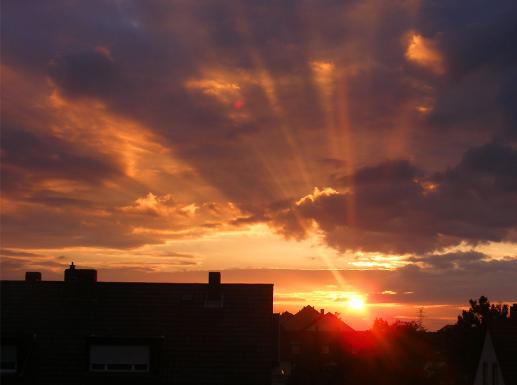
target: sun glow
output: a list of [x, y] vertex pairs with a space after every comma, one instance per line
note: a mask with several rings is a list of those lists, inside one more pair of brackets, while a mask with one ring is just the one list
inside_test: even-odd
[[358, 295], [354, 295], [356, 296], [351, 296], [348, 301], [347, 305], [349, 309], [356, 312], [360, 312], [364, 310], [365, 308], [365, 301], [363, 297]]

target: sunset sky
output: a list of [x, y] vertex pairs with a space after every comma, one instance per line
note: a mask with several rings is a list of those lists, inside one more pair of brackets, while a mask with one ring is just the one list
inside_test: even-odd
[[[295, 310], [309, 304], [341, 313], [344, 320], [360, 330], [369, 327], [375, 318], [415, 320], [418, 307], [424, 307], [425, 325], [433, 330], [453, 321], [469, 299], [485, 295], [493, 302], [517, 302], [517, 7], [515, 1], [347, 0], [254, 1], [3, 1], [1, 8], [1, 279], [23, 279], [25, 271], [42, 271], [44, 280], [62, 279], [63, 269], [73, 260], [78, 267], [96, 268], [103, 281], [206, 282], [208, 270], [222, 271], [222, 282], [275, 283], [274, 311]], [[348, 305], [359, 298], [367, 303], [363, 310]]]

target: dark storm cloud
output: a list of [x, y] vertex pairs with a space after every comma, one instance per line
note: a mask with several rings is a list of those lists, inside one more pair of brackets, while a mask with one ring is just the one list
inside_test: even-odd
[[340, 249], [364, 250], [402, 253], [425, 252], [465, 242], [475, 245], [487, 241], [501, 242], [517, 224], [517, 195], [514, 187], [517, 182], [517, 151], [508, 146], [492, 143], [467, 151], [458, 165], [444, 173], [427, 175], [406, 161], [391, 161], [360, 169], [353, 174], [340, 179], [348, 186], [352, 185], [353, 191], [343, 193], [336, 192], [316, 195], [286, 209], [276, 211], [272, 215], [274, 224], [287, 236], [304, 237], [303, 220], [314, 220], [324, 232], [328, 243]]
[[394, 184], [398, 183], [402, 184], [407, 183], [413, 183], [414, 179], [421, 176], [422, 172], [416, 167], [406, 160], [389, 160], [374, 166], [370, 166], [359, 169], [353, 176], [345, 176], [339, 179], [337, 182], [345, 185], [353, 183], [361, 185], [366, 185], [370, 183], [389, 183]]
[[517, 74], [517, 51], [514, 47], [517, 43], [517, 27], [513, 21], [517, 16], [517, 7], [514, 1], [504, 0], [489, 6], [483, 1], [473, 1], [466, 7], [459, 3], [451, 1], [445, 2], [423, 2], [421, 17], [418, 22], [421, 29], [427, 36], [435, 36], [444, 56], [448, 70], [448, 82], [439, 86], [437, 107], [430, 116], [431, 122], [448, 127], [461, 126], [478, 127], [484, 125], [486, 130], [501, 131], [515, 139], [516, 126], [515, 111], [517, 106], [515, 82]]
[[[126, 87], [120, 89], [120, 95], [111, 95], [106, 89], [112, 81], [112, 62], [99, 53], [85, 52], [59, 53], [64, 70], [50, 72], [65, 92], [90, 94], [96, 90], [102, 99], [108, 99], [114, 107], [128, 113], [151, 108], [154, 127], [167, 130], [172, 140], [177, 140], [178, 128], [188, 124], [191, 137], [208, 125], [217, 126], [217, 131], [228, 130], [227, 123], [219, 111], [208, 108], [207, 102], [198, 106], [199, 100], [190, 99], [177, 90], [165, 90], [152, 79], [170, 80], [172, 74], [172, 88], [178, 87], [186, 75], [196, 75], [204, 64], [218, 64], [235, 69], [256, 69], [257, 65], [252, 56], [259, 57], [265, 69], [271, 72], [278, 96], [290, 117], [303, 116], [299, 123], [312, 122], [313, 129], [321, 125], [321, 112], [315, 99], [308, 63], [322, 51], [327, 51], [327, 58], [341, 64], [347, 62], [363, 62], [349, 54], [341, 56], [329, 51], [332, 43], [345, 46], [365, 27], [358, 20], [350, 26], [339, 22], [333, 13], [341, 14], [359, 7], [358, 16], [368, 17], [370, 12], [375, 13], [378, 25], [373, 40], [357, 39], [357, 43], [373, 58], [376, 65], [372, 68], [363, 68], [350, 81], [351, 120], [357, 127], [388, 128], [394, 124], [394, 113], [400, 104], [419, 94], [411, 84], [412, 77], [400, 72], [404, 49], [399, 40], [413, 25], [402, 16], [406, 10], [400, 6], [369, 10], [366, 6], [363, 15], [359, 6], [353, 3], [342, 4], [338, 3], [298, 5], [294, 3], [278, 4], [265, 6], [253, 2], [241, 7], [230, 2], [187, 7], [176, 4], [170, 6], [160, 3], [150, 5], [142, 3], [137, 6], [138, 14], [129, 5], [117, 7], [103, 7], [117, 21], [110, 27], [88, 9], [82, 17], [88, 29], [94, 24], [100, 28], [88, 40], [83, 37], [78, 47], [99, 44], [104, 36], [105, 43], [112, 46], [114, 61], [123, 63], [119, 71], [128, 75]], [[303, 28], [312, 23], [326, 26], [317, 36], [321, 47], [311, 48]], [[276, 77], [286, 73], [307, 80], [291, 86], [277, 84]], [[201, 32], [189, 30], [187, 26], [177, 22], [179, 17], [187, 17], [203, 26]], [[147, 87], [153, 90], [152, 102], [160, 104], [154, 108], [144, 102], [140, 109], [134, 103], [140, 104]], [[128, 42], [121, 35], [114, 41], [116, 27], [126, 33]], [[136, 46], [131, 46], [129, 40], [136, 36]], [[125, 28], [132, 23], [134, 27], [130, 34]], [[127, 92], [131, 93], [137, 100], [128, 100]], [[139, 113], [137, 117], [146, 120], [150, 118]], [[68, 10], [77, 18], [78, 11]], [[54, 58], [55, 53], [49, 52], [49, 60]], [[218, 57], [216, 63], [209, 55]]]
[[[179, 5], [159, 6], [143, 3], [138, 6], [138, 15], [128, 8], [108, 10], [125, 33], [123, 19], [131, 21], [135, 29], [127, 35], [128, 42], [122, 37], [114, 41], [112, 31], [103, 24], [87, 39], [82, 39], [80, 47], [91, 46], [90, 50], [77, 51], [75, 46], [48, 53], [51, 63], [50, 76], [65, 95], [82, 96], [95, 96], [108, 103], [113, 110], [144, 122], [176, 145], [179, 153], [231, 199], [245, 204], [249, 198], [266, 202], [276, 199], [279, 193], [262, 161], [251, 155], [254, 151], [235, 138], [256, 134], [271, 135], [271, 140], [279, 143], [272, 148], [272, 163], [280, 161], [286, 147], [302, 148], [300, 157], [311, 156], [304, 138], [294, 140], [304, 129], [319, 130], [325, 124], [313, 83], [309, 61], [320, 51], [330, 50], [332, 41], [343, 40], [346, 28], [337, 22], [323, 29], [322, 41], [325, 47], [317, 47], [314, 52], [309, 52], [304, 35], [304, 26], [316, 9], [317, 25], [335, 11], [343, 12], [347, 7], [337, 3], [330, 3], [321, 9], [314, 3], [300, 10], [295, 3], [267, 6], [251, 3], [245, 6], [235, 6], [231, 3], [189, 7]], [[244, 85], [242, 90], [249, 119], [245, 122], [236, 122], [228, 119], [228, 107], [200, 92], [185, 92], [183, 83], [189, 76], [198, 77], [202, 68], [216, 65], [229, 68], [236, 73], [240, 70], [267, 71], [270, 75], [277, 102], [281, 105], [282, 117], [271, 116], [271, 106], [262, 86]], [[203, 27], [196, 30], [178, 21], [184, 16]], [[109, 46], [112, 59], [95, 50], [97, 45]], [[291, 132], [287, 137], [279, 133], [277, 126], [288, 125]], [[282, 76], [294, 77], [295, 81], [279, 81]], [[107, 42], [98, 41], [103, 31]], [[88, 21], [92, 15], [87, 11], [83, 18]], [[371, 88], [377, 88], [378, 83], [371, 81]], [[114, 67], [119, 73], [115, 77]], [[331, 53], [327, 58], [334, 59]]]
[[95, 154], [85, 154], [71, 144], [51, 135], [41, 135], [18, 128], [13, 124], [6, 123], [2, 128], [2, 140], [1, 144], [2, 156], [2, 192], [9, 194], [28, 192], [39, 182], [46, 179], [64, 179], [94, 184], [98, 184], [103, 181], [121, 176], [122, 172], [119, 166], [109, 159]]
[[[425, 264], [423, 265], [436, 269], [461, 269], [465, 267], [472, 267], [474, 264], [480, 266], [487, 257], [485, 254], [478, 252], [455, 252], [457, 253], [452, 253], [429, 255], [418, 257], [410, 257], [408, 260], [412, 262]], [[488, 265], [499, 262], [491, 261]]]
[[[448, 253], [441, 255], [433, 255], [417, 258], [417, 262], [424, 262], [424, 266], [409, 265], [396, 272], [393, 280], [389, 280], [386, 284], [399, 293], [406, 291], [412, 291], [411, 300], [422, 301], [432, 298], [443, 303], [448, 303], [455, 300], [459, 303], [467, 298], [475, 298], [484, 293], [497, 300], [515, 300], [514, 294], [517, 287], [513, 278], [517, 272], [517, 259], [515, 255], [496, 260], [491, 259], [487, 256], [473, 251], [469, 252]], [[401, 297], [394, 299], [404, 301]]]
[[476, 0], [469, 3], [468, 7], [454, 1], [436, 2], [423, 2], [419, 23], [426, 35], [439, 32], [443, 35], [439, 40], [442, 47], [446, 52], [448, 65], [455, 76], [462, 76], [471, 71], [488, 66], [499, 70], [514, 67], [517, 62], [517, 53], [514, 48], [517, 41], [517, 26], [512, 22], [517, 14], [517, 8], [514, 2], [510, 0], [501, 0], [489, 7], [481, 0]]
[[92, 52], [83, 52], [69, 55], [62, 58], [56, 58], [52, 64], [50, 70], [50, 74], [60, 88], [66, 91], [66, 95], [74, 96], [78, 94], [83, 95], [90, 95], [96, 97], [100, 95], [108, 95], [115, 85], [117, 73], [112, 61], [107, 54], [100, 51], [94, 51]]
[[2, 5], [2, 62], [8, 65], [19, 67], [43, 74], [48, 73], [48, 66], [55, 57], [65, 52], [77, 52], [106, 44], [110, 45], [118, 42], [131, 41], [137, 46], [139, 37], [134, 32], [136, 28], [131, 17], [132, 11], [131, 2], [92, 1], [84, 3], [61, 1], [51, 3], [33, 2], [8, 2]]
[[[326, 235], [327, 242], [335, 248], [393, 252], [424, 252], [465, 241], [472, 243], [503, 240], [516, 225], [515, 151], [509, 143], [515, 138], [517, 89], [515, 64], [516, 8], [509, 0], [493, 5], [478, 1], [460, 6], [457, 2], [387, 3], [325, 1], [293, 2], [204, 2], [200, 4], [181, 2], [98, 1], [85, 3], [40, 3], [11, 2], [2, 5], [2, 62], [8, 67], [51, 83], [51, 90], [70, 100], [92, 99], [101, 103], [111, 113], [139, 123], [169, 146], [207, 182], [249, 214], [236, 224], [268, 220], [286, 235], [302, 238], [306, 232], [299, 220], [315, 220]], [[38, 129], [15, 126], [3, 130], [2, 189], [35, 198], [47, 206], [107, 207], [60, 194], [51, 193], [35, 185], [43, 179], [58, 178], [88, 182], [92, 189], [102, 182], [124, 176], [119, 165], [99, 152], [88, 154], [55, 137], [46, 121]], [[23, 219], [28, 210], [18, 215], [10, 213], [4, 221], [10, 245], [24, 240], [20, 232], [34, 232], [25, 238], [43, 242], [42, 227], [52, 219], [48, 243], [57, 246], [62, 233], [63, 245], [138, 245], [165, 239], [131, 233], [130, 228], [95, 217], [96, 228], [79, 221], [79, 212], [44, 214], [36, 212], [29, 227]], [[418, 34], [432, 43], [443, 58], [443, 74], [408, 61], [406, 54], [410, 34]], [[317, 186], [325, 186], [330, 179], [333, 188], [352, 191], [321, 195], [298, 206], [272, 208], [275, 202], [294, 202]], [[330, 63], [333, 73], [319, 80], [313, 63]], [[332, 171], [322, 159], [338, 159], [331, 164], [347, 167], [347, 173]], [[334, 143], [337, 153], [328, 153]]]
[[508, 192], [517, 192], [517, 152], [511, 148], [499, 145], [495, 143], [490, 143], [478, 148], [470, 149], [466, 152], [461, 163], [458, 167], [458, 172], [462, 172], [468, 175], [478, 175], [483, 178], [488, 178], [492, 180], [495, 188]]
[[[516, 286], [513, 278], [517, 272], [517, 261], [514, 257], [499, 261], [473, 262], [468, 262], [468, 255], [464, 255], [457, 258], [458, 263], [463, 263], [463, 268], [440, 268], [424, 269], [412, 266], [405, 267], [396, 272], [388, 273], [382, 281], [382, 289], [397, 292], [393, 295], [380, 294], [371, 297], [372, 301], [390, 301], [406, 303], [410, 302], [415, 303], [449, 303], [466, 304], [467, 298], [476, 298], [484, 294], [495, 300], [515, 301], [514, 295]], [[463, 257], [467, 257], [467, 262], [462, 262]]]
[[[126, 249], [143, 245], [143, 244], [160, 242], [163, 238], [159, 236], [133, 233], [134, 222], [119, 220], [121, 219], [108, 211], [94, 210], [88, 206], [84, 208], [76, 204], [73, 209], [69, 208], [62, 210], [66, 206], [36, 205], [25, 205], [12, 212], [4, 213], [2, 220], [2, 245], [7, 247], [53, 248], [78, 246], [89, 247], [101, 247]], [[80, 220], [80, 218], [88, 217], [88, 221]]]

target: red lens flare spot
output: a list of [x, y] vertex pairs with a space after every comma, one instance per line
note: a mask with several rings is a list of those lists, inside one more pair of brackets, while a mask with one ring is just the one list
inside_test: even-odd
[[233, 103], [233, 107], [238, 110], [244, 107], [245, 104], [243, 100], [238, 100]]

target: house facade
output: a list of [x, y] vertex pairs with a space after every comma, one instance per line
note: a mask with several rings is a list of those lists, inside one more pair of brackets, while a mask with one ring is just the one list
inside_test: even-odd
[[222, 284], [219, 273], [209, 273], [209, 283], [202, 284], [97, 282], [95, 270], [78, 269], [72, 265], [65, 272], [65, 281], [42, 281], [39, 273], [28, 273], [25, 281], [1, 281], [1, 383], [6, 384], [222, 384], [269, 384], [275, 351], [272, 311], [273, 284]]

